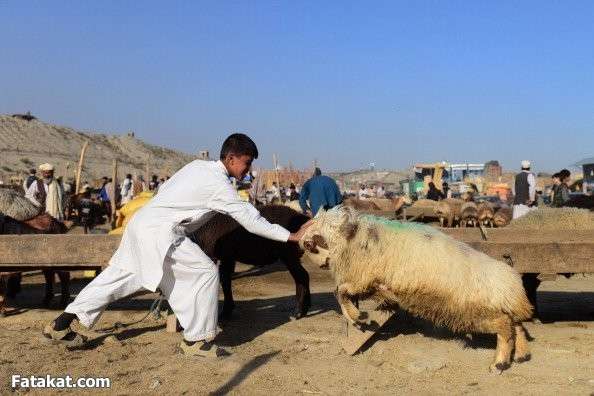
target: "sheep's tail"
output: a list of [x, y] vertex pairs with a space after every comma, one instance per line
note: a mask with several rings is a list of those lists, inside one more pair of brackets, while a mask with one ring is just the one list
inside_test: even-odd
[[524, 291], [522, 291], [518, 296], [511, 307], [510, 311], [507, 312], [515, 323], [522, 322], [530, 320], [533, 316], [533, 307], [529, 301]]

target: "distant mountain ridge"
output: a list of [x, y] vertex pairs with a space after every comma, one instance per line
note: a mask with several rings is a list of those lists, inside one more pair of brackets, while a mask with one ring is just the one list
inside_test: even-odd
[[127, 173], [144, 175], [147, 161], [150, 175], [157, 174], [159, 177], [169, 175], [197, 157], [182, 152], [146, 143], [130, 134], [118, 135], [79, 131], [68, 127], [58, 126], [43, 122], [35, 118], [28, 120], [19, 115], [0, 115], [0, 177], [5, 183], [13, 176], [22, 176], [31, 168], [46, 162], [55, 164], [57, 176], [74, 177], [81, 149], [86, 140], [90, 143], [85, 156], [82, 179], [90, 181], [106, 176], [111, 176], [113, 158], [118, 160], [118, 178], [122, 178]]

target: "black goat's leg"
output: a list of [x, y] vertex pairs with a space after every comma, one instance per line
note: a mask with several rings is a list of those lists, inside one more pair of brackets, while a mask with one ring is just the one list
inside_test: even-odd
[[61, 289], [60, 308], [64, 308], [68, 305], [70, 298], [70, 290], [69, 286], [70, 282], [70, 271], [58, 271], [58, 276], [60, 280], [61, 285]]
[[307, 315], [307, 313], [311, 307], [311, 298], [309, 284], [309, 277], [308, 273], [302, 265], [299, 259], [295, 257], [282, 259], [295, 282], [296, 288], [296, 292], [297, 308], [295, 312], [295, 317], [298, 319]]
[[14, 298], [21, 290], [22, 272], [18, 272], [6, 275], [6, 297], [10, 298]]
[[53, 270], [43, 270], [43, 272], [45, 279], [45, 295], [43, 300], [43, 304], [45, 307], [49, 307], [54, 295], [53, 291], [54, 279], [54, 275], [55, 271]]
[[220, 316], [224, 319], [229, 319], [235, 306], [233, 298], [232, 287], [232, 276], [235, 271], [235, 267], [236, 263], [235, 260], [222, 260], [219, 267], [220, 281], [224, 296], [223, 308]]
[[537, 289], [541, 282], [538, 278], [539, 273], [525, 273], [521, 275], [523, 284], [527, 297], [529, 301], [534, 307], [533, 314], [533, 318], [540, 319], [540, 317], [537, 302]]

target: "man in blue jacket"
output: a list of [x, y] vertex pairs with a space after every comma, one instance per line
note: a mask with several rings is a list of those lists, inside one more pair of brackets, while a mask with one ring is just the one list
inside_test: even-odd
[[[314, 217], [320, 208], [329, 209], [342, 203], [342, 196], [338, 186], [335, 181], [331, 178], [322, 174], [321, 170], [319, 168], [315, 168], [314, 175], [301, 187], [299, 203], [302, 209], [305, 212], [310, 208]], [[307, 202], [309, 199], [309, 208]]]

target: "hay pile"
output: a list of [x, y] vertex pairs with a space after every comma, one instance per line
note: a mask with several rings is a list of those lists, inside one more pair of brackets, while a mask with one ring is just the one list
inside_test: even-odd
[[517, 219], [511, 221], [507, 228], [527, 230], [594, 230], [594, 213], [584, 209], [574, 208], [538, 208]]
[[7, 188], [0, 188], [0, 214], [10, 217], [18, 221], [25, 221], [37, 216], [40, 212], [40, 208], [36, 206], [29, 200], [14, 190]]

